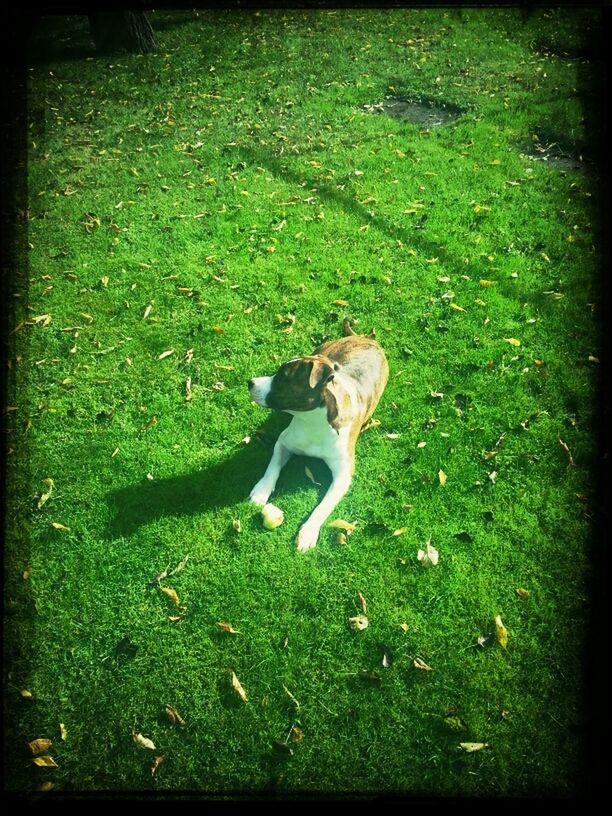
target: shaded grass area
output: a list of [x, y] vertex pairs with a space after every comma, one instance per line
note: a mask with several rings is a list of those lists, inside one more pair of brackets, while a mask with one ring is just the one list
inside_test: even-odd
[[[576, 144], [593, 133], [581, 107], [595, 65], [534, 50], [545, 31], [569, 45], [598, 27], [595, 12], [537, 10], [527, 21], [515, 10], [155, 13], [159, 54], [66, 61], [43, 50], [61, 35], [79, 55], [89, 47], [82, 19], [42, 19], [32, 47], [29, 106], [29, 268], [18, 273], [14, 338], [7, 552], [8, 778], [12, 789], [30, 789], [51, 778], [59, 790], [130, 790], [402, 792], [466, 795], [576, 795], [584, 790], [584, 713], [581, 701], [591, 509], [598, 247], [596, 171], [558, 170], [529, 158], [517, 148], [549, 121]], [[357, 476], [336, 514], [359, 525], [343, 546], [328, 529], [311, 555], [295, 553], [294, 534], [325, 488], [329, 476], [320, 462], [295, 459], [285, 468], [273, 500], [286, 513], [283, 527], [267, 533], [245, 498], [265, 467], [285, 417], [269, 416], [249, 402], [246, 381], [338, 334], [346, 315], [365, 333], [373, 324], [390, 361], [391, 377], [373, 427], [359, 441]], [[427, 130], [363, 110], [391, 94], [442, 100], [465, 113], [451, 126]], [[35, 768], [22, 745], [35, 737], [52, 738], [57, 770]], [[415, 556], [429, 538], [440, 553], [439, 566], [425, 570]], [[153, 579], [188, 556], [183, 570], [160, 581], [179, 595], [178, 608]], [[347, 619], [362, 612], [358, 592], [367, 600], [368, 629], [351, 631]], [[506, 651], [494, 637], [497, 614], [510, 632]], [[172, 727], [163, 705], [174, 705], [188, 725]], [[155, 742], [155, 753], [138, 747], [131, 736], [138, 731]], [[244, 703], [230, 685], [234, 671], [249, 697]], [[53, 479], [53, 491], [38, 510], [44, 479]], [[483, 741], [488, 747], [469, 754], [458, 743]], [[153, 777], [149, 771], [153, 754], [166, 757]], [[218, 621], [231, 623], [238, 636], [220, 630]], [[321, 487], [305, 477], [307, 463]]]

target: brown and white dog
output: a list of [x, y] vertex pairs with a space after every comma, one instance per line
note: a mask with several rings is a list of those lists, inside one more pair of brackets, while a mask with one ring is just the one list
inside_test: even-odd
[[376, 408], [388, 380], [388, 364], [383, 350], [371, 336], [356, 335], [346, 321], [345, 331], [349, 336], [322, 344], [310, 355], [293, 359], [283, 364], [273, 376], [250, 379], [248, 386], [252, 399], [263, 407], [290, 413], [295, 417], [280, 435], [275, 445], [272, 458], [263, 477], [259, 480], [250, 493], [250, 502], [263, 507], [275, 487], [281, 470], [293, 453], [323, 459], [332, 473], [332, 482], [323, 499], [300, 529], [296, 541], [298, 550], [305, 551], [316, 546], [321, 526], [348, 490], [354, 473], [356, 441], [362, 428]]

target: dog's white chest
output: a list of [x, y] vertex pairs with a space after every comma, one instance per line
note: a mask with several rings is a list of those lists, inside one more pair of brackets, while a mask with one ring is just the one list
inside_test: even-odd
[[283, 445], [294, 454], [304, 455], [324, 459], [337, 459], [346, 448], [345, 434], [336, 432], [330, 425], [327, 419], [327, 413], [325, 408], [318, 408], [307, 412], [293, 412], [294, 418], [291, 423], [281, 436]]

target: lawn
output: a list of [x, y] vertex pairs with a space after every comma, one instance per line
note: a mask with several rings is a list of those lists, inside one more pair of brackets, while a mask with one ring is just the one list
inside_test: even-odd
[[[151, 12], [159, 50], [151, 55], [96, 56], [83, 18], [42, 18], [32, 38], [28, 70], [27, 266], [16, 273], [10, 355], [5, 614], [7, 788], [28, 792], [50, 782], [58, 794], [76, 791], [194, 791], [202, 794], [399, 793], [465, 796], [577, 796], [586, 792], [585, 630], [589, 622], [590, 544], [593, 517], [600, 249], [596, 32], [601, 22], [595, 10], [444, 9]], [[359, 438], [354, 485], [332, 516], [357, 524], [345, 541], [326, 527], [314, 552], [298, 554], [294, 535], [330, 480], [322, 462], [293, 458], [271, 498], [286, 514], [283, 526], [267, 532], [247, 495], [267, 465], [275, 438], [289, 420], [252, 404], [245, 383], [340, 333], [347, 316], [363, 334], [374, 328], [389, 360], [391, 376], [373, 425]], [[26, 743], [46, 738], [56, 767], [37, 767]], [[432, 120], [415, 123], [392, 114], [413, 102], [432, 110]], [[438, 565], [426, 567], [416, 555], [429, 542], [439, 552]], [[348, 620], [362, 613], [370, 625], [354, 631]]]

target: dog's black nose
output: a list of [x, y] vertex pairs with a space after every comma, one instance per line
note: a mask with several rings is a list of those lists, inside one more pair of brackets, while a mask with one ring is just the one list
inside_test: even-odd
[[248, 388], [251, 389], [254, 385], [254, 380], [252, 379], [251, 378], [248, 382]]

